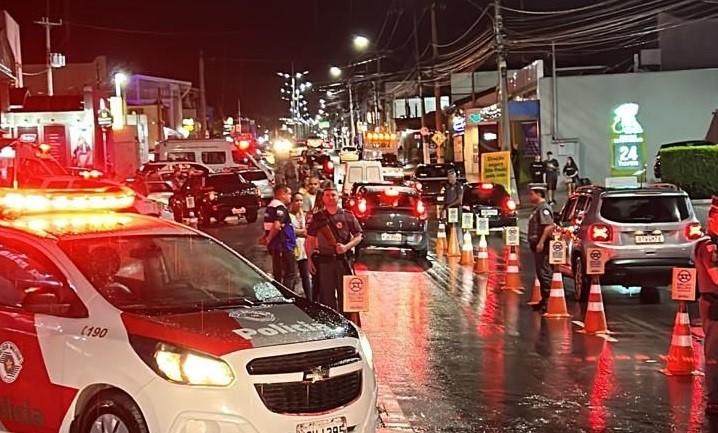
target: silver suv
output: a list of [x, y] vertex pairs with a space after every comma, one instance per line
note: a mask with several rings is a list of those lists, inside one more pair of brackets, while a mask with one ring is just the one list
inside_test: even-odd
[[642, 299], [655, 299], [658, 295], [656, 287], [670, 285], [673, 267], [693, 267], [691, 256], [695, 243], [704, 235], [687, 193], [670, 184], [660, 184], [642, 188], [612, 189], [594, 186], [579, 187], [556, 216], [556, 234], [568, 242], [570, 263], [562, 267], [562, 273], [574, 279], [576, 300], [587, 300], [590, 281], [585, 272], [585, 251], [590, 248], [602, 248], [607, 254], [608, 260], [601, 281], [604, 285], [640, 286]]

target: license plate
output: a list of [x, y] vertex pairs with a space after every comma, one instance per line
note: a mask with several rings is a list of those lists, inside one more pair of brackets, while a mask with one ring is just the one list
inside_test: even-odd
[[340, 418], [336, 418], [329, 420], [325, 420], [308, 423], [298, 424], [296, 429], [296, 433], [347, 433], [346, 424], [346, 418], [342, 417]]
[[660, 235], [636, 235], [635, 238], [635, 243], [638, 244], [649, 244], [664, 243], [664, 237], [661, 233]]
[[382, 233], [381, 236], [382, 241], [391, 241], [400, 242], [402, 239], [402, 235], [399, 233], [393, 234], [395, 233]]
[[187, 197], [186, 198], [186, 206], [189, 208], [194, 208], [195, 206], [195, 202], [194, 197], [190, 196], [189, 196]]
[[498, 210], [494, 209], [484, 209], [482, 210], [481, 211], [481, 215], [485, 217], [490, 216], [497, 216], [498, 214]]
[[437, 199], [437, 201], [444, 201], [444, 196], [438, 196]]
[[240, 215], [246, 213], [246, 209], [242, 207], [243, 208], [236, 209], [238, 208], [233, 208], [232, 210], [232, 214], [236, 215]]

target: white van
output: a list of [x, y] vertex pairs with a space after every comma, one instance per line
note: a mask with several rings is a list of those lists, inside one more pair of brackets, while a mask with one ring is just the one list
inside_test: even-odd
[[354, 183], [380, 183], [384, 181], [382, 170], [382, 166], [380, 161], [363, 161], [352, 161], [344, 163], [344, 176], [342, 184], [342, 194], [345, 196], [351, 193]]
[[245, 152], [240, 151], [233, 143], [223, 139], [209, 139], [205, 140], [167, 140], [159, 143], [159, 158], [163, 161], [187, 161], [201, 163], [216, 172], [232, 169], [239, 169], [256, 168], [265, 172], [269, 178], [273, 179], [274, 175], [265, 164], [260, 163], [253, 157]]

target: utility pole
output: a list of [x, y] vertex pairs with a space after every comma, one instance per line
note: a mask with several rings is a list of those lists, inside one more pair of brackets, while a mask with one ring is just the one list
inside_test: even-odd
[[350, 146], [354, 146], [354, 141], [356, 134], [356, 130], [354, 116], [353, 94], [352, 87], [352, 83], [350, 78], [348, 81], [349, 103], [350, 113], [351, 131]]
[[209, 138], [208, 122], [207, 121], [207, 104], [206, 99], [205, 76], [204, 57], [203, 50], [200, 50], [199, 61], [200, 101], [199, 113], [200, 119], [200, 123], [202, 126], [202, 134], [204, 138]]
[[423, 94], [423, 89], [421, 75], [421, 62], [419, 50], [419, 43], [417, 23], [416, 17], [416, 13], [412, 11], [413, 21], [413, 27], [415, 47], [415, 55], [417, 70], [417, 88], [420, 100], [420, 110], [421, 124], [422, 130], [425, 126], [425, 110]]
[[503, 150], [511, 150], [511, 135], [510, 122], [508, 108], [508, 94], [507, 67], [502, 17], [501, 6], [501, 0], [495, 0], [495, 33], [496, 41], [497, 63], [499, 78], [499, 85], [501, 100], [501, 144]]
[[51, 46], [51, 27], [62, 26], [62, 19], [57, 22], [51, 22], [48, 17], [44, 17], [39, 21], [33, 22], [45, 27], [46, 45], [46, 55], [47, 73], [47, 77], [48, 95], [52, 97], [54, 93], [53, 78], [52, 63], [51, 59], [52, 55]]
[[438, 62], [438, 32], [436, 16], [437, 1], [433, 0], [431, 7], [432, 44], [433, 50], [433, 54], [432, 77], [434, 80], [435, 115], [435, 129], [438, 131], [442, 130], [441, 123], [441, 88], [435, 72], [434, 67]]
[[236, 132], [240, 133], [242, 132], [241, 117], [241, 103], [239, 95], [237, 99], [238, 119], [238, 131]]

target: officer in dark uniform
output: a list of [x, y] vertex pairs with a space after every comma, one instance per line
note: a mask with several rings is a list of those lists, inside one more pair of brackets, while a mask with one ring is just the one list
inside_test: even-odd
[[[316, 275], [314, 292], [315, 300], [320, 303], [343, 313], [343, 276], [353, 274], [352, 251], [362, 240], [362, 229], [356, 217], [349, 211], [338, 207], [339, 196], [336, 188], [332, 185], [323, 190], [320, 197], [324, 206], [322, 210], [314, 214], [308, 227], [305, 245], [306, 251], [309, 258], [309, 268], [311, 273]], [[358, 315], [346, 314], [348, 318], [358, 323]]]
[[297, 267], [295, 254], [296, 240], [296, 234], [291, 223], [291, 218], [287, 207], [291, 199], [291, 190], [286, 186], [280, 185], [274, 188], [274, 198], [267, 207], [264, 220], [265, 236], [264, 242], [272, 258], [273, 275], [275, 279], [290, 289], [294, 288]]
[[705, 335], [704, 345], [705, 363], [705, 387], [707, 400], [705, 412], [709, 418], [712, 431], [718, 431], [718, 196], [713, 196], [712, 205], [709, 212], [707, 224], [707, 233], [708, 237], [698, 242], [695, 248], [694, 257], [698, 287], [700, 294], [700, 311], [702, 324]]
[[[447, 183], [442, 187], [441, 194], [444, 198], [442, 210], [442, 218], [448, 222], [448, 209], [456, 208], [458, 215], [458, 223], [451, 223], [456, 226], [459, 243], [463, 237], [461, 231], [461, 213], [464, 191], [463, 185], [458, 182], [457, 173], [455, 169], [449, 169], [447, 172]], [[446, 224], [447, 230], [450, 230], [450, 225]], [[447, 231], [447, 237], [449, 234]]]
[[547, 203], [545, 197], [546, 189], [543, 184], [530, 184], [529, 201], [534, 205], [534, 209], [530, 217], [528, 224], [528, 237], [530, 248], [534, 256], [536, 275], [540, 283], [542, 297], [542, 301], [538, 304], [532, 307], [536, 310], [545, 311], [546, 305], [550, 292], [552, 277], [552, 268], [549, 262], [549, 244], [552, 237], [554, 226], [553, 212], [551, 208]]

